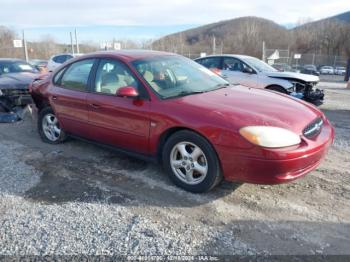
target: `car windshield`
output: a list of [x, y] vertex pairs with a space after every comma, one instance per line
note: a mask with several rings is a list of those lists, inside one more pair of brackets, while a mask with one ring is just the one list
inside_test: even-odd
[[257, 71], [262, 72], [274, 72], [279, 71], [274, 68], [261, 60], [258, 59], [253, 57], [245, 57], [247, 58], [243, 58], [243, 62], [244, 61], [250, 65], [250, 66], [254, 67]]
[[27, 72], [36, 73], [38, 72], [34, 67], [29, 64], [25, 62], [19, 61], [0, 61], [0, 74], [12, 73]]
[[155, 57], [132, 61], [132, 64], [138, 72], [145, 79], [155, 92], [163, 98], [169, 98], [207, 92], [228, 86], [228, 82], [211, 71], [197, 63], [189, 59], [178, 56], [157, 56]]

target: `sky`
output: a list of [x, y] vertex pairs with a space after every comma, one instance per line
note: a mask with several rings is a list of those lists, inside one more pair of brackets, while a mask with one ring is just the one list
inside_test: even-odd
[[350, 7], [347, 0], [287, 0], [283, 1], [277, 0], [267, 1], [255, 0], [245, 1], [223, 0], [174, 0], [170, 1], [162, 0], [70, 0], [0, 0], [0, 25], [4, 25], [18, 31], [25, 30], [27, 40], [38, 40], [49, 33], [55, 40], [66, 43], [70, 41], [69, 32], [77, 28], [80, 41], [93, 41], [98, 42], [121, 38], [140, 39], [158, 38], [164, 35], [210, 23], [245, 16], [256, 16], [270, 19], [282, 25], [291, 26], [304, 19], [316, 20], [348, 11]]

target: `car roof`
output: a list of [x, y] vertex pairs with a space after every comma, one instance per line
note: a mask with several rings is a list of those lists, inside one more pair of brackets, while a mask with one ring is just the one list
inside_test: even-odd
[[210, 55], [202, 57], [196, 58], [199, 59], [203, 58], [216, 57], [233, 57], [242, 59], [249, 58], [256, 58], [256, 57], [244, 55], [234, 54], [220, 54], [216, 55]]
[[166, 52], [149, 50], [119, 50], [117, 51], [101, 51], [87, 54], [79, 57], [77, 60], [79, 60], [83, 58], [101, 57], [113, 57], [121, 59], [125, 61], [130, 61], [147, 58], [149, 57], [162, 56], [176, 56], [176, 54]]

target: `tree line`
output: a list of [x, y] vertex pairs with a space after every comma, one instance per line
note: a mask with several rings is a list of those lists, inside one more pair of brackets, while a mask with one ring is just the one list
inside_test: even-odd
[[198, 54], [202, 52], [210, 53], [227, 53], [244, 54], [262, 58], [262, 44], [264, 41], [269, 49], [288, 49], [292, 52], [309, 53], [328, 55], [346, 56], [350, 58], [350, 24], [332, 19], [327, 19], [320, 21], [305, 24], [289, 30], [269, 20], [255, 17], [244, 17], [216, 23], [174, 34], [161, 38], [153, 43], [154, 49], [183, 53], [193, 53]]

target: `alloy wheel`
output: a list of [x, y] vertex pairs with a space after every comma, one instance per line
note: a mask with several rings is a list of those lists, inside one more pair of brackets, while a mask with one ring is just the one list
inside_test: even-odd
[[42, 128], [44, 133], [47, 138], [48, 139], [53, 142], [57, 141], [59, 139], [61, 132], [58, 121], [55, 115], [51, 114], [46, 114], [48, 115], [45, 115], [42, 121]]
[[195, 185], [200, 183], [204, 180], [207, 175], [208, 171], [208, 162], [206, 157], [204, 153], [200, 147], [190, 142], [181, 142], [176, 144], [171, 151], [170, 160], [170, 164], [173, 171], [177, 178], [178, 178], [185, 183], [191, 185]]

